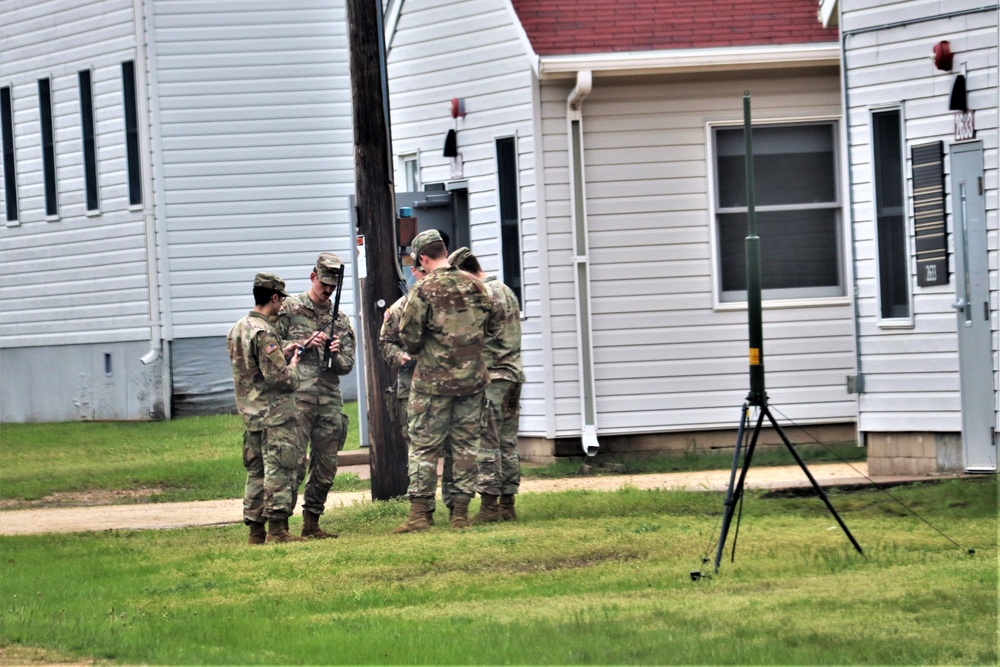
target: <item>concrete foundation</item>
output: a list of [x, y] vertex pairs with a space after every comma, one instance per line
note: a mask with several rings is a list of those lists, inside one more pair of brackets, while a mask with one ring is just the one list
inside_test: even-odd
[[907, 475], [921, 475], [962, 472], [964, 468], [961, 433], [905, 433], [867, 433], [863, 434], [867, 449], [869, 472], [872, 476]]
[[3, 380], [0, 384], [0, 423], [114, 420], [161, 420], [170, 417], [165, 388], [166, 384], [165, 365], [169, 364], [168, 354], [147, 365], [140, 360], [151, 348], [148, 340], [37, 347], [7, 348], [0, 350], [0, 370]]
[[[680, 455], [693, 452], [726, 451], [732, 452], [735, 447], [737, 428], [723, 430], [599, 436], [600, 453], [645, 456]], [[568, 438], [552, 439], [533, 437], [521, 437], [517, 448], [523, 461], [540, 464], [552, 463], [561, 457], [583, 456], [581, 438]], [[852, 442], [856, 441], [856, 426], [852, 423], [806, 426], [805, 430], [781, 424], [783, 430], [793, 444], [806, 444], [817, 440], [825, 444]], [[781, 440], [772, 428], [763, 428], [758, 439], [758, 447], [764, 447], [781, 445]]]

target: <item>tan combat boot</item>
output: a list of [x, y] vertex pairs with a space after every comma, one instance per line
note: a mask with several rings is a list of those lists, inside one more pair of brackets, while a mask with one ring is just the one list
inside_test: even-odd
[[288, 530], [288, 518], [282, 519], [270, 519], [267, 533], [265, 543], [278, 543], [306, 541], [305, 538], [293, 535]]
[[453, 511], [453, 515], [451, 521], [451, 527], [458, 529], [467, 528], [472, 525], [469, 519], [468, 512], [468, 507], [472, 497], [462, 494], [456, 494], [454, 498]]
[[511, 494], [504, 494], [500, 496], [499, 503], [499, 511], [501, 520], [506, 521], [513, 521], [517, 520], [517, 517], [515, 509], [515, 495]]
[[408, 517], [402, 524], [392, 531], [393, 534], [398, 534], [410, 532], [427, 530], [429, 526], [427, 519], [429, 500], [428, 498], [411, 498], [410, 503], [410, 511]]
[[335, 533], [329, 533], [320, 528], [319, 523], [320, 515], [304, 510], [303, 515], [304, 520], [301, 534], [302, 538], [321, 539], [335, 538], [339, 536]]
[[259, 545], [265, 543], [267, 532], [265, 523], [259, 523], [251, 522], [249, 525], [249, 532], [248, 545]]
[[480, 510], [473, 519], [473, 523], [489, 523], [501, 521], [500, 507], [498, 504], [499, 496], [487, 494], [482, 494]]

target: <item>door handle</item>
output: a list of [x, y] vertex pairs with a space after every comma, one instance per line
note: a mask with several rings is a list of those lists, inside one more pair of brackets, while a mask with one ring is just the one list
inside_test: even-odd
[[967, 303], [963, 298], [959, 298], [956, 302], [952, 304], [952, 308], [959, 312], [964, 312]]

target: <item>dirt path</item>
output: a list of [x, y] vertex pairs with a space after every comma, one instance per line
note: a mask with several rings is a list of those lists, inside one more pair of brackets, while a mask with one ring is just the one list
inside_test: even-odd
[[[242, 519], [242, 499], [174, 503], [109, 505], [0, 511], [0, 535], [19, 535], [104, 530], [155, 529], [234, 524]], [[727, 469], [700, 472], [628, 475], [586, 476], [545, 480], [524, 480], [521, 486], [522, 494], [572, 490], [610, 491], [626, 487], [718, 491], [727, 489], [730, 473]], [[811, 484], [798, 466], [751, 468], [747, 475], [746, 489], [806, 488]], [[809, 470], [822, 487], [866, 484], [867, 464], [859, 462], [851, 464], [827, 464], [810, 466]], [[331, 493], [327, 506], [334, 507], [371, 502], [370, 491]], [[876, 483], [887, 484], [926, 480], [927, 477], [875, 478]]]

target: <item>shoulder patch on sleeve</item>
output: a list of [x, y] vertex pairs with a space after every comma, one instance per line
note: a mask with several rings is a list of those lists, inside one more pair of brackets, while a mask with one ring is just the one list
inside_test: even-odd
[[277, 343], [272, 342], [266, 346], [264, 352], [268, 355], [272, 354], [274, 351], [278, 349], [278, 347]]

